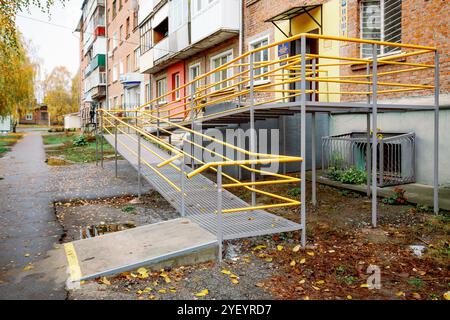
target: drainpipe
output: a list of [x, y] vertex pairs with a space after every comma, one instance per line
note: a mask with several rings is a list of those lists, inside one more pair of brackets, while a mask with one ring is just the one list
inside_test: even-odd
[[105, 106], [108, 111], [110, 107], [109, 104], [109, 99], [108, 92], [109, 94], [108, 85], [109, 75], [108, 68], [108, 64], [109, 54], [108, 49], [109, 51], [108, 42], [108, 25], [107, 6], [108, 1], [105, 1], [104, 12], [105, 26], [105, 30], [106, 50], [105, 69], [105, 80], [106, 84], [105, 89], [105, 95], [106, 97], [105, 102]]
[[243, 29], [244, 25], [243, 6], [243, 0], [239, 0], [239, 9], [240, 13], [239, 28], [239, 55], [242, 55], [243, 53], [244, 40]]

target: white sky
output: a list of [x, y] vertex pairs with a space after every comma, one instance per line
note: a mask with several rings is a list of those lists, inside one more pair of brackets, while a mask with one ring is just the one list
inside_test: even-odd
[[77, 72], [79, 65], [79, 34], [74, 31], [81, 16], [81, 10], [82, 0], [68, 0], [64, 6], [57, 2], [52, 8], [50, 17], [35, 7], [31, 7], [29, 12], [26, 11], [18, 14], [16, 21], [18, 28], [22, 33], [26, 39], [31, 40], [34, 47], [43, 64], [43, 72], [50, 73], [53, 68], [57, 66], [65, 66], [73, 75]]

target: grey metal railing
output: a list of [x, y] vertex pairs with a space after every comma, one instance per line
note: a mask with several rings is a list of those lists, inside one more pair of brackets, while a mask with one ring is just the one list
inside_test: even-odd
[[[381, 187], [411, 183], [416, 182], [415, 161], [415, 133], [396, 133], [380, 132], [377, 148], [377, 185]], [[367, 133], [363, 132], [354, 132], [331, 136], [322, 138], [322, 168], [326, 174], [333, 170], [346, 170], [351, 168], [355, 168], [366, 172], [371, 160], [367, 158], [367, 152], [372, 153], [372, 142], [368, 137]]]

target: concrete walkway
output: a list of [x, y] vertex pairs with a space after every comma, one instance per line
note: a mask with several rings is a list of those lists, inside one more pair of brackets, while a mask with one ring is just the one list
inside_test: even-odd
[[17, 277], [6, 271], [15, 270], [20, 270], [25, 274], [24, 267], [45, 256], [47, 251], [52, 250], [62, 234], [62, 230], [54, 214], [49, 195], [44, 191], [49, 181], [49, 169], [45, 162], [45, 155], [42, 143], [41, 133], [36, 131], [27, 133], [4, 158], [0, 159], [0, 177], [4, 178], [0, 183], [0, 253], [0, 264], [1, 268], [0, 279], [0, 298], [5, 299], [9, 298], [26, 299], [64, 299], [66, 294], [64, 288], [53, 283], [42, 283], [38, 281], [36, 276], [26, 277], [18, 284], [14, 283]]
[[[416, 204], [426, 205], [431, 208], [433, 207], [434, 200], [434, 192], [433, 187], [421, 184], [408, 184], [399, 186], [404, 189], [409, 202]], [[366, 191], [366, 185], [355, 185], [345, 184], [325, 178], [320, 169], [317, 173], [317, 182], [334, 187], [342, 188], [365, 193]], [[440, 209], [446, 210], [450, 211], [450, 188], [441, 187], [439, 190], [439, 205]], [[388, 197], [392, 195], [396, 187], [386, 187], [382, 188], [377, 188], [379, 197]], [[307, 179], [311, 182], [311, 172], [307, 172]]]
[[[120, 161], [119, 178], [115, 178], [112, 168], [113, 162], [106, 162], [104, 170], [94, 164], [83, 164], [64, 167], [49, 167], [45, 162], [45, 154], [40, 131], [31, 129], [0, 161], [0, 193], [0, 299], [66, 299], [65, 282], [68, 276], [66, 256], [63, 247], [58, 243], [63, 232], [55, 216], [52, 202], [76, 198], [95, 197], [102, 198], [137, 193], [137, 178], [135, 170], [125, 161]], [[148, 193], [150, 186], [144, 183], [143, 191]], [[26, 266], [31, 270], [23, 270]]]

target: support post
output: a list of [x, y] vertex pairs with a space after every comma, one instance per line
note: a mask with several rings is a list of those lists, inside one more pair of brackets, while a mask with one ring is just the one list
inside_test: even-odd
[[95, 126], [95, 135], [96, 149], [95, 154], [96, 162], [96, 166], [98, 166], [99, 158], [99, 154], [98, 150], [99, 145], [98, 140], [98, 125], [97, 121], [98, 117], [98, 113], [96, 110], [96, 115], [94, 124]]
[[[287, 142], [286, 125], [287, 121], [286, 120], [286, 116], [281, 116], [282, 130], [282, 141], [283, 155], [287, 155], [287, 151], [286, 140]], [[283, 174], [286, 174], [287, 172], [287, 163], [285, 162], [282, 164], [283, 168]], [[284, 84], [283, 85], [284, 87]]]
[[137, 133], [138, 135], [138, 197], [140, 200], [142, 193], [141, 174], [141, 136], [138, 131]]
[[158, 103], [157, 108], [157, 118], [158, 116], [157, 123], [157, 137], [160, 138], [160, 106]]
[[[316, 123], [316, 112], [312, 112], [311, 129], [312, 134], [311, 141], [312, 146], [311, 151], [312, 155], [311, 159], [312, 167], [311, 166], [312, 174], [312, 182], [311, 186], [312, 190], [312, 203], [315, 207], [317, 204], [317, 198], [316, 173], [317, 175], [316, 168], [316, 140], [317, 136]], [[316, 87], [316, 83], [313, 78], [311, 85], [312, 91], [311, 97], [311, 101], [315, 101], [316, 97], [316, 92], [315, 94]], [[312, 77], [315, 78], [316, 74], [316, 59], [312, 59]]]
[[375, 229], [377, 226], [377, 154], [378, 144], [377, 113], [377, 92], [378, 88], [377, 81], [377, 70], [378, 66], [377, 55], [377, 44], [373, 44], [372, 49], [373, 62], [372, 89], [373, 93], [372, 94], [372, 225]]
[[118, 154], [117, 147], [118, 130], [118, 125], [116, 120], [115, 122], [115, 126], [114, 141], [115, 147], [114, 145], [115, 151], [115, 176], [117, 179], [118, 175]]
[[[366, 161], [367, 181], [367, 196], [369, 197], [371, 194], [371, 159], [370, 134], [371, 127], [370, 122], [370, 113], [368, 112], [366, 116], [367, 118], [367, 123], [366, 127], [367, 131], [367, 135], [366, 156]], [[371, 89], [371, 87], [369, 83], [367, 86], [368, 95], [367, 93], [367, 99], [368, 109], [370, 109], [371, 99], [370, 93]], [[370, 78], [370, 65], [368, 62], [367, 67], [367, 80], [371, 79]]]
[[371, 128], [370, 121], [371, 121], [370, 117], [370, 113], [367, 113], [366, 117], [367, 123], [367, 135], [366, 156], [366, 161], [367, 181], [367, 196], [369, 197], [371, 194], [371, 137], [370, 132]]
[[217, 182], [218, 194], [217, 213], [218, 217], [217, 222], [217, 237], [219, 245], [219, 249], [218, 256], [219, 263], [222, 263], [223, 231], [223, 226], [222, 205], [223, 197], [222, 192], [223, 194], [222, 185], [222, 167], [223, 166], [219, 165], [217, 171]]
[[[254, 106], [254, 56], [253, 52], [250, 56], [250, 70], [249, 68], [250, 76], [249, 74], [250, 80], [249, 100], [250, 106], [250, 150], [253, 154], [257, 152], [256, 147], [256, 140]], [[256, 194], [253, 190], [252, 195], [252, 206], [256, 206]], [[253, 170], [251, 173], [251, 181], [253, 184], [256, 180], [256, 175]], [[253, 163], [250, 168], [255, 169], [255, 165]], [[250, 159], [256, 159], [253, 155]], [[256, 188], [252, 184], [252, 189]]]
[[185, 171], [185, 166], [184, 155], [181, 159], [180, 169], [181, 169], [180, 173], [181, 187], [181, 216], [184, 217], [186, 216], [185, 209], [185, 178], [186, 180]]
[[[194, 132], [195, 128], [195, 120], [194, 101], [194, 95], [195, 87], [194, 82], [191, 86], [191, 98], [190, 105], [191, 113], [190, 111], [191, 124], [191, 128]], [[191, 133], [190, 135], [191, 145], [190, 143], [191, 161], [191, 168], [194, 169], [195, 162], [194, 159], [194, 154], [195, 150], [194, 143], [194, 134]]]
[[301, 183], [300, 181], [301, 189], [301, 222], [302, 226], [301, 237], [301, 244], [304, 248], [306, 245], [306, 163], [305, 159], [306, 153], [306, 38], [303, 34], [301, 37], [301, 109], [300, 132], [300, 153], [303, 160], [301, 163]]
[[440, 91], [439, 72], [439, 54], [436, 50], [435, 55], [435, 77], [434, 102], [435, 106], [434, 123], [434, 160], [433, 158], [434, 166], [434, 213], [437, 214], [439, 213], [439, 110], [440, 106], [439, 95]]
[[103, 124], [103, 111], [101, 111], [100, 115], [101, 137], [100, 143], [101, 157], [101, 168], [104, 168], [104, 146], [103, 148], [104, 143], [104, 139]]

